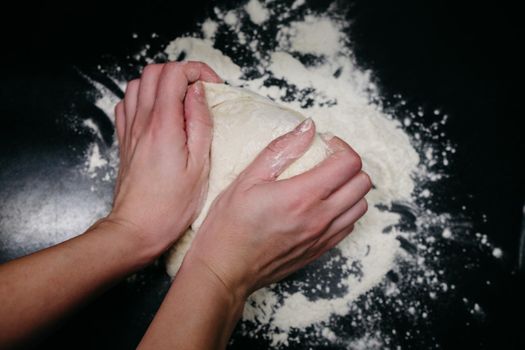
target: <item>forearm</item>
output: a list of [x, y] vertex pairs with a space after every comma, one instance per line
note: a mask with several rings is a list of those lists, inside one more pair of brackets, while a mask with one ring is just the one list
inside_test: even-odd
[[140, 344], [138, 349], [176, 349], [180, 350], [191, 349], [221, 349], [225, 348], [236, 324], [241, 317], [245, 299], [232, 296], [216, 275], [205, 266], [197, 261], [186, 259], [178, 273], [165, 299]]
[[152, 253], [145, 249], [139, 237], [122, 225], [102, 220], [96, 224], [85, 233], [68, 241], [22, 258], [17, 259], [0, 266], [0, 330], [0, 347], [17, 344], [22, 340], [26, 341], [36, 337], [55, 325], [58, 321], [92, 296], [102, 292], [119, 279], [147, 264], [152, 258]]

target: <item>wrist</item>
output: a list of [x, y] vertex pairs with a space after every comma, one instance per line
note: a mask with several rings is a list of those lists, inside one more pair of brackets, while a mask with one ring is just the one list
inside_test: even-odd
[[242, 288], [234, 288], [221, 278], [219, 274], [205, 261], [195, 254], [191, 254], [191, 249], [185, 257], [182, 265], [176, 277], [177, 280], [181, 276], [189, 275], [195, 278], [198, 278], [202, 287], [209, 288], [215, 292], [214, 295], [222, 300], [222, 302], [228, 305], [228, 309], [232, 311], [233, 316], [236, 322], [242, 316], [242, 312], [247, 298], [247, 295]]
[[148, 234], [142, 229], [131, 222], [121, 219], [111, 214], [106, 217], [96, 222], [89, 230], [91, 234], [96, 233], [102, 234], [111, 240], [111, 244], [125, 254], [133, 257], [135, 264], [139, 269], [153, 262], [162, 252], [158, 246], [150, 239]]
[[[171, 220], [161, 219], [150, 212], [137, 213], [136, 210], [130, 210], [124, 206], [115, 206], [110, 214], [103, 220], [118, 226], [127, 231], [129, 235], [133, 235], [135, 239], [141, 243], [141, 248], [147, 249], [151, 254], [153, 260], [161, 255], [169, 249], [186, 231], [190, 224], [183, 220]], [[177, 218], [182, 216], [174, 212], [172, 217]]]

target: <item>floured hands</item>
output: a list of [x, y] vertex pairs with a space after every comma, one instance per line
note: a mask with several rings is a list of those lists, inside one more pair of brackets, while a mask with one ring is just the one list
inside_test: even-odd
[[212, 124], [205, 98], [202, 84], [196, 81], [222, 82], [218, 75], [206, 64], [195, 62], [170, 63], [149, 65], [145, 68], [141, 78], [128, 83], [124, 99], [116, 107], [116, 123], [120, 152], [120, 166], [116, 185], [113, 209], [106, 221], [125, 226], [128, 231], [140, 235], [157, 255], [161, 253], [175, 242], [194, 219], [206, 193], [209, 170], [209, 157], [212, 134]]

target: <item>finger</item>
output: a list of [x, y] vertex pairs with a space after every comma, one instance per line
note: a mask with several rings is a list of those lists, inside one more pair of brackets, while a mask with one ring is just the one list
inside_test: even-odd
[[362, 164], [361, 159], [357, 153], [345, 142], [337, 137], [334, 137], [327, 142], [333, 153], [317, 166], [303, 173], [287, 179], [281, 180], [278, 183], [289, 192], [290, 190], [302, 193], [311, 193], [315, 198], [326, 199], [335, 191], [357, 174], [361, 170]]
[[337, 217], [329, 226], [325, 232], [317, 242], [308, 250], [314, 253], [322, 249], [331, 238], [336, 235], [340, 232], [354, 226], [357, 221], [365, 214], [368, 208], [368, 204], [366, 199], [362, 198], [358, 203], [348, 210]]
[[154, 117], [166, 120], [174, 121], [181, 129], [184, 129], [184, 115], [183, 104], [187, 91], [188, 85], [200, 80], [210, 82], [223, 82], [220, 78], [210, 67], [203, 63], [199, 62], [171, 62], [164, 66], [159, 83], [159, 87], [157, 97], [155, 103], [155, 113]]
[[367, 199], [363, 198], [356, 203], [356, 204], [346, 211], [341, 214], [336, 218], [332, 221], [327, 230], [327, 235], [330, 236], [332, 232], [338, 232], [344, 228], [354, 224], [358, 220], [367, 212], [368, 208]]
[[115, 110], [115, 125], [118, 143], [119, 145], [119, 149], [122, 151], [124, 143], [124, 139], [126, 124], [126, 119], [124, 103], [125, 102], [121, 101], [116, 105]]
[[131, 127], [131, 136], [132, 140], [137, 138], [140, 135], [146, 124], [153, 108], [155, 101], [160, 77], [164, 64], [152, 64], [145, 67], [142, 74], [138, 91], [138, 97], [135, 118]]
[[347, 230], [354, 227], [353, 226], [357, 220], [358, 220], [366, 213], [368, 206], [366, 199], [362, 198], [352, 207], [334, 219], [323, 232], [309, 240], [305, 241], [295, 248], [276, 258], [276, 261], [281, 263], [285, 260], [297, 261], [303, 259], [304, 261], [304, 256], [314, 254], [322, 248], [333, 236], [338, 234], [343, 230]]
[[332, 235], [328, 239], [324, 241], [322, 246], [316, 246], [317, 250], [310, 249], [304, 252], [300, 255], [291, 259], [289, 262], [283, 264], [277, 269], [275, 281], [279, 281], [297, 271], [320, 257], [330, 249], [336, 246], [337, 244], [351, 233], [353, 229], [353, 226], [349, 226], [338, 232]]
[[276, 258], [276, 261], [293, 260], [300, 260], [300, 257], [311, 254], [315, 254], [326, 242], [343, 230], [348, 230], [349, 227], [353, 227], [356, 221], [366, 213], [368, 206], [366, 199], [363, 198], [352, 207], [334, 219], [323, 232], [309, 240], [305, 241], [294, 249]]
[[316, 251], [302, 262], [302, 266], [297, 267], [301, 268], [309, 264], [318, 259], [330, 250], [334, 248], [343, 240], [350, 235], [353, 231], [353, 225], [347, 227], [333, 235], [329, 237], [329, 239], [319, 244]]
[[212, 139], [213, 123], [208, 106], [206, 101], [204, 87], [201, 82], [195, 82], [188, 90], [184, 102], [184, 113], [186, 122], [187, 145], [189, 152], [190, 161], [201, 163], [207, 161], [209, 158]]
[[245, 169], [243, 175], [258, 181], [273, 181], [289, 166], [297, 159], [301, 157], [309, 148], [313, 141], [315, 133], [315, 123], [309, 118], [299, 124], [293, 130], [272, 141], [265, 149], [261, 151], [254, 161]]
[[329, 208], [338, 215], [350, 209], [368, 193], [372, 186], [371, 180], [367, 173], [361, 171], [339, 189], [330, 196], [326, 201]]
[[131, 128], [136, 114], [138, 98], [138, 94], [140, 83], [140, 79], [136, 79], [128, 82], [125, 93], [124, 102], [124, 110], [126, 118], [126, 124], [125, 133], [128, 137], [125, 138], [127, 139], [131, 133]]
[[208, 66], [201, 62], [195, 62], [190, 61], [186, 62], [170, 62], [164, 66], [161, 79], [159, 83], [159, 91], [156, 102], [159, 108], [157, 112], [166, 112], [168, 116], [176, 112], [182, 112], [182, 105], [189, 85], [199, 80], [209, 82], [219, 83], [224, 81]]

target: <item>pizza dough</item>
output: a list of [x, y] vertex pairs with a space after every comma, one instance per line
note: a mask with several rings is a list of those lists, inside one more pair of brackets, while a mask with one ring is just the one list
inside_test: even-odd
[[[178, 270], [195, 234], [201, 225], [212, 203], [215, 199], [259, 153], [263, 149], [274, 139], [290, 131], [305, 118], [302, 114], [279, 105], [264, 97], [244, 89], [233, 87], [223, 84], [204, 83], [208, 105], [213, 119], [214, 127], [213, 138], [211, 150], [211, 164], [208, 193], [202, 210], [185, 234], [169, 252], [167, 258], [167, 273], [173, 277]], [[305, 172], [323, 160], [329, 153], [329, 148], [317, 134], [314, 141], [308, 151], [299, 159], [294, 162], [278, 179], [287, 178]]]

